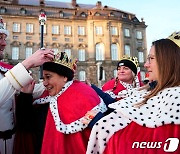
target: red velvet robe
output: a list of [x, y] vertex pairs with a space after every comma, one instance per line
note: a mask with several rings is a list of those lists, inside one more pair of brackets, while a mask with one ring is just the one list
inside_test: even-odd
[[[170, 152], [164, 152], [164, 146], [166, 147], [165, 143], [168, 138], [178, 138], [180, 141], [180, 125], [174, 125], [170, 124], [162, 126], [155, 128], [149, 128], [141, 126], [134, 122], [130, 123], [125, 129], [120, 130], [113, 135], [110, 139], [105, 149], [104, 154], [166, 154]], [[144, 148], [137, 148], [137, 144], [132, 148], [134, 141], [139, 142], [154, 142], [151, 144], [157, 145], [154, 147], [161, 147], [159, 148], [147, 148], [147, 146], [143, 145]], [[180, 154], [180, 142], [179, 145], [177, 149], [173, 154]], [[161, 146], [158, 146], [156, 142], [163, 142], [158, 144]]]
[[[61, 95], [58, 98], [58, 111], [60, 118], [64, 124], [68, 124], [77, 120], [83, 117], [87, 112], [100, 103], [100, 100], [98, 96], [94, 90], [90, 87], [83, 83], [78, 81], [74, 81], [72, 85]], [[43, 142], [42, 149], [42, 154], [85, 154], [90, 133], [90, 129], [86, 128], [82, 131], [72, 134], [64, 134], [56, 130], [55, 123], [50, 110], [48, 112]]]
[[[114, 86], [116, 81], [114, 80], [116, 79], [113, 79], [107, 82], [103, 85], [102, 90], [105, 91], [113, 89]], [[116, 95], [118, 95], [119, 92], [126, 89], [120, 82], [118, 82], [115, 90], [111, 91]]]

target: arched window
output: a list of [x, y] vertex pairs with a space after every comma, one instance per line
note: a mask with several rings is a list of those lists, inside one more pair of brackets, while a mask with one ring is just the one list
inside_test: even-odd
[[5, 7], [1, 7], [0, 9], [0, 13], [4, 14], [5, 12], [6, 14], [7, 10]]
[[64, 17], [64, 13], [61, 11], [60, 10], [59, 15], [62, 19]]
[[98, 11], [97, 13], [96, 11], [95, 16], [100, 16], [101, 15]]
[[111, 56], [112, 60], [118, 60], [118, 51], [117, 44], [111, 44]]
[[27, 11], [25, 10], [27, 9], [21, 8], [20, 11], [21, 14], [25, 15]]
[[83, 11], [80, 15], [82, 17], [86, 17], [86, 15]]
[[104, 44], [103, 43], [100, 43], [96, 44], [96, 60], [104, 60]]

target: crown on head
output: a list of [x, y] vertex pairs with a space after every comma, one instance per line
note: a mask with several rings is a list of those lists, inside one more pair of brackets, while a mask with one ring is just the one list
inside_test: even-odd
[[54, 55], [54, 63], [56, 63], [64, 66], [69, 68], [69, 69], [73, 70], [74, 66], [75, 62], [76, 64], [76, 59], [72, 59], [68, 57], [68, 55], [64, 52], [58, 52], [58, 53]]
[[134, 63], [137, 68], [139, 65], [137, 57], [131, 57], [127, 55], [124, 55], [121, 60], [128, 60]]
[[174, 42], [174, 43], [180, 47], [180, 32], [175, 32], [171, 34], [167, 39], [169, 39]]

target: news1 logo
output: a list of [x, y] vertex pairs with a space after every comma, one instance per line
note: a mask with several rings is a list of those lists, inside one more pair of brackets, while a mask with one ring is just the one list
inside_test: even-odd
[[[165, 142], [163, 148], [164, 151], [167, 152], [175, 152], [177, 150], [179, 143], [179, 139], [177, 138], [168, 138]], [[132, 146], [132, 148], [142, 148], [140, 149], [147, 148], [153, 149], [157, 148], [161, 148], [162, 146], [162, 142], [134, 142]]]

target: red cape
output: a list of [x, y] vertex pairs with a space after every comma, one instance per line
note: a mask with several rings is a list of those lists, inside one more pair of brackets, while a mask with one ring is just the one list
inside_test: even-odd
[[[113, 88], [115, 84], [115, 79], [113, 79], [107, 82], [103, 85], [102, 90], [105, 91], [113, 89]], [[126, 89], [120, 82], [118, 82], [115, 90], [111, 91], [116, 95], [118, 95], [119, 92]]]
[[4, 73], [8, 71], [9, 69], [13, 68], [13, 66], [9, 64], [2, 62], [0, 62], [0, 71]]
[[[58, 98], [58, 107], [59, 115], [61, 119], [64, 124], [68, 124], [77, 120], [83, 117], [87, 112], [100, 103], [100, 100], [98, 96], [94, 90], [90, 87], [83, 83], [78, 81], [74, 81], [72, 85]], [[67, 135], [60, 132], [56, 130], [54, 120], [52, 116], [51, 112], [49, 109], [48, 113], [45, 130], [42, 148], [42, 154], [85, 154], [90, 133], [90, 129], [86, 128], [85, 130], [73, 134], [69, 134]]]
[[[109, 141], [105, 149], [104, 154], [166, 154], [170, 152], [164, 152], [164, 146], [166, 146], [166, 140], [169, 138], [178, 138], [180, 141], [180, 125], [172, 125], [170, 124], [162, 126], [155, 128], [149, 128], [141, 126], [134, 122], [130, 123], [125, 129], [120, 130], [113, 135]], [[143, 147], [145, 147], [145, 148], [141, 148], [136, 144], [133, 149], [132, 147], [134, 142], [140, 142], [138, 143], [145, 142], [151, 142], [151, 144], [155, 145], [156, 148], [147, 148], [147, 145], [142, 144]], [[180, 142], [179, 145], [177, 149], [173, 154], [180, 154]], [[156, 142], [163, 142], [161, 143], [154, 143]], [[169, 142], [167, 142], [167, 145], [169, 145]]]

